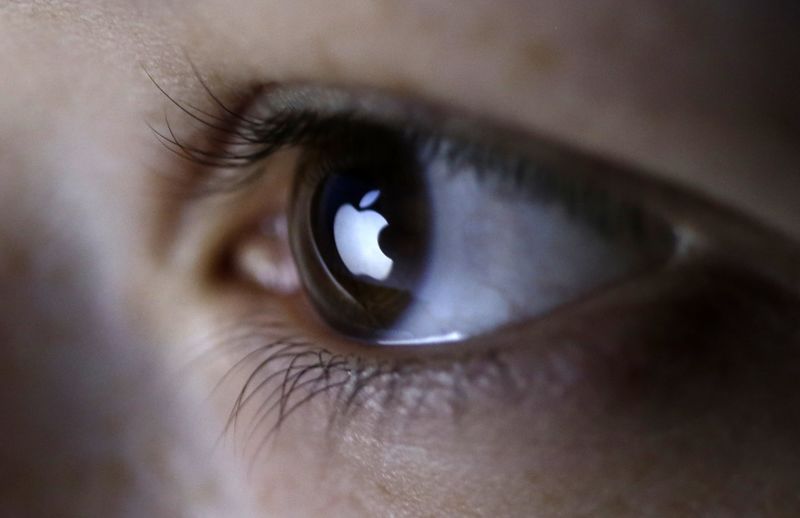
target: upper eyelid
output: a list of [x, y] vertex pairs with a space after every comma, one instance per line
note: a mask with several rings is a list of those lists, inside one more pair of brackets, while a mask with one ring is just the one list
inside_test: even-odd
[[[217, 145], [211, 148], [201, 148], [178, 137], [167, 122], [168, 134], [155, 130], [160, 140], [177, 153], [201, 166], [201, 194], [207, 195], [245, 188], [249, 181], [258, 179], [269, 173], [258, 163], [281, 149], [301, 145], [281, 123], [319, 124], [337, 117], [380, 125], [411, 126], [418, 132], [435, 132], [448, 137], [481, 142], [528, 158], [558, 165], [557, 169], [581, 177], [584, 181], [602, 183], [603, 188], [639, 202], [674, 224], [687, 224], [694, 227], [692, 235], [712, 239], [723, 255], [736, 256], [737, 260], [776, 272], [782, 284], [800, 289], [800, 243], [731, 208], [685, 189], [677, 187], [644, 170], [615, 162], [502, 123], [468, 113], [455, 107], [442, 107], [405, 94], [398, 95], [362, 87], [344, 87], [302, 83], [261, 85], [250, 89], [250, 94], [236, 106], [228, 103], [202, 83], [212, 103], [210, 111], [202, 110], [169, 97], [165, 90], [158, 88], [187, 115], [204, 126], [206, 138], [217, 139]], [[239, 141], [219, 141], [226, 136]], [[275, 114], [292, 118], [281, 121]]]
[[[467, 112], [461, 108], [435, 105], [410, 95], [389, 93], [365, 87], [343, 87], [300, 83], [280, 85], [270, 84], [250, 89], [249, 101], [240, 103], [238, 107], [226, 104], [202, 83], [213, 103], [211, 113], [172, 98], [162, 88], [158, 88], [188, 117], [201, 124], [220, 146], [200, 148], [174, 134], [167, 120], [167, 134], [154, 128], [158, 138], [184, 157], [208, 168], [204, 177], [218, 188], [225, 187], [218, 179], [224, 177], [236, 186], [242, 184], [230, 170], [249, 167], [280, 149], [301, 144], [282, 128], [282, 123], [306, 125], [323, 124], [334, 119], [390, 126], [413, 126], [415, 133], [428, 133], [461, 140], [480, 142], [482, 147], [504, 148], [510, 153], [548, 163], [557, 162], [561, 170], [570, 171], [574, 174], [589, 173], [586, 177], [599, 176], [606, 182], [620, 178], [619, 183], [627, 185], [647, 175], [647, 171], [633, 168], [593, 155], [577, 147], [560, 144], [541, 135]], [[667, 186], [667, 182], [645, 180], [648, 187]], [[220, 137], [234, 139], [230, 141], [220, 141]]]

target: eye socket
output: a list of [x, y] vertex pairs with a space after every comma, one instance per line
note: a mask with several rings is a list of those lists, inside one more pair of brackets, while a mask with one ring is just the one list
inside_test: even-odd
[[376, 344], [405, 345], [438, 343], [464, 339], [536, 317], [587, 296], [590, 292], [666, 263], [675, 251], [675, 233], [668, 223], [589, 178], [547, 158], [528, 158], [474, 139], [463, 139], [348, 117], [341, 117], [328, 121], [330, 131], [306, 147], [294, 190], [290, 218], [291, 243], [302, 280], [313, 304], [331, 327], [352, 338]]

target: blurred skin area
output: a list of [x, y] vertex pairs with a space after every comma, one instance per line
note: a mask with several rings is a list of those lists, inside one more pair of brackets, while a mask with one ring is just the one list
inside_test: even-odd
[[[325, 0], [81, 1], [12, 1], [0, 8], [0, 516], [672, 516], [800, 516], [800, 339], [796, 243], [800, 234], [800, 12], [794, 2], [502, 0]], [[164, 150], [149, 125], [163, 127], [166, 113], [174, 130], [192, 140], [202, 132], [149, 81], [145, 70], [174, 98], [213, 107], [189, 61], [215, 92], [239, 102], [262, 83], [299, 81], [372, 88], [437, 104], [615, 160], [734, 211], [758, 228], [758, 246], [740, 238], [755, 258], [742, 273], [737, 265], [689, 267], [637, 284], [544, 321], [483, 339], [481, 349], [511, 345], [507, 373], [483, 375], [488, 390], [468, 389], [457, 413], [434, 395], [450, 379], [449, 356], [420, 349], [418, 363], [435, 362], [439, 378], [423, 373], [408, 381], [408, 391], [435, 393], [422, 413], [368, 405], [339, 428], [328, 427], [336, 402], [323, 396], [300, 408], [265, 442], [272, 423], [241, 411], [238, 430], [222, 431], [251, 368], [231, 369], [252, 348], [285, 332], [339, 353], [380, 356], [384, 352], [356, 347], [320, 327], [300, 298], [217, 273], [220, 257], [233, 255], [257, 221], [280, 218], [288, 196], [287, 156], [269, 160], [276, 173], [225, 196], [190, 196], [199, 168]], [[276, 264], [292, 262], [277, 245]]]

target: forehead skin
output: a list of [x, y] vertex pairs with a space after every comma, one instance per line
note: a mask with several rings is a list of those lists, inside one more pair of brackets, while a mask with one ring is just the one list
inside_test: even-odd
[[[172, 93], [201, 94], [185, 58], [188, 53], [215, 86], [234, 89], [267, 80], [307, 80], [379, 87], [444, 103], [634, 164], [646, 171], [702, 191], [800, 239], [799, 203], [800, 37], [797, 2], [770, 2], [769, 7], [748, 1], [564, 0], [341, 0], [75, 1], [10, 1], [0, 6], [0, 114], [0, 341], [4, 370], [0, 379], [0, 410], [16, 424], [3, 430], [2, 459], [14, 474], [0, 501], [40, 501], [43, 516], [53, 516], [52, 509], [87, 509], [86, 487], [106, 497], [87, 513], [175, 516], [185, 501], [197, 505], [185, 513], [247, 516], [249, 494], [241, 494], [243, 475], [224, 458], [205, 456], [213, 435], [199, 389], [184, 398], [167, 383], [159, 363], [174, 353], [165, 346], [142, 347], [141, 329], [131, 329], [125, 319], [141, 322], [142, 314], [120, 315], [114, 312], [134, 305], [125, 296], [167, 289], [149, 277], [142, 226], [157, 225], [156, 200], [147, 172], [154, 142], [143, 121], [160, 114], [165, 102], [141, 71], [144, 66]], [[420, 470], [435, 471], [419, 448], [407, 457]], [[67, 471], [41, 473], [41, 466], [70, 465]], [[55, 488], [41, 501], [41, 487]], [[121, 506], [107, 511], [111, 500]]]

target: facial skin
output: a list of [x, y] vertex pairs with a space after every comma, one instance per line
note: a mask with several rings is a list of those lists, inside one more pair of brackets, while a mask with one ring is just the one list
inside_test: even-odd
[[[756, 516], [797, 516], [800, 511], [800, 413], [797, 245], [800, 238], [800, 42], [798, 9], [789, 1], [757, 6], [754, 2], [564, 1], [391, 1], [257, 0], [178, 2], [11, 2], [0, 8], [0, 317], [0, 516]], [[458, 346], [399, 353], [354, 345], [324, 327], [296, 290], [291, 261], [279, 237], [267, 236], [270, 264], [282, 273], [273, 284], [253, 283], [239, 270], [219, 274], [220, 258], [234, 256], [259, 222], [282, 217], [289, 194], [291, 156], [269, 158], [274, 173], [223, 196], [191, 196], [201, 169], [164, 150], [148, 124], [163, 129], [165, 112], [177, 134], [201, 140], [203, 130], [177, 109], [146, 75], [183, 102], [214, 106], [189, 63], [194, 63], [211, 90], [236, 103], [264, 83], [308, 82], [374, 89], [420, 100], [625, 163], [643, 175], [698, 194], [712, 207], [727, 207], [714, 221], [747, 220], [748, 231], [728, 232], [738, 244], [709, 258], [631, 283], [540, 321], [488, 336], [463, 350], [503, 350], [505, 370], [465, 360]], [[234, 427], [223, 433], [236, 398], [256, 364], [238, 362], [260, 345], [289, 334], [341, 355], [412, 360], [427, 369], [401, 379], [400, 403], [382, 406], [380, 385], [370, 403], [332, 428], [336, 400], [324, 395], [297, 409], [273, 435], [274, 415], [256, 425], [258, 401], [242, 408]], [[456, 404], [451, 396], [455, 364], [479, 371]]]

